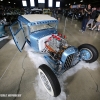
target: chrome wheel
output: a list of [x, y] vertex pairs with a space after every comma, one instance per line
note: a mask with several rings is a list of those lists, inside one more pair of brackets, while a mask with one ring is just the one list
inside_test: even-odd
[[54, 93], [50, 82], [44, 72], [40, 69], [38, 70], [40, 78], [44, 87], [51, 96], [54, 96]]

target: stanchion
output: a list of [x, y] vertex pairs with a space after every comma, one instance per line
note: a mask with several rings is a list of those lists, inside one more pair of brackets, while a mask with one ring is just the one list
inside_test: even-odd
[[74, 18], [74, 13], [72, 16], [72, 22]]
[[65, 19], [65, 20], [63, 32], [63, 36], [65, 33], [66, 27], [66, 23], [68, 20], [67, 16]]

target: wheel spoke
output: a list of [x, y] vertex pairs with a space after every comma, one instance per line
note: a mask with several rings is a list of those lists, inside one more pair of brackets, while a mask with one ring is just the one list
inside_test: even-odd
[[51, 87], [49, 86], [49, 82], [48, 81], [43, 73], [40, 73], [41, 76], [40, 76], [44, 83], [44, 84], [49, 91], [51, 91]]

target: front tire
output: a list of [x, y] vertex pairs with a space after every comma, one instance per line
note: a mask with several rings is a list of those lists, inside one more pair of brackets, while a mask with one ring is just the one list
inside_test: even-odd
[[44, 87], [50, 95], [56, 97], [60, 94], [61, 90], [59, 82], [56, 76], [53, 72], [47, 65], [43, 64], [44, 65], [40, 65], [38, 70], [40, 79], [41, 79], [42, 83]]
[[86, 61], [87, 63], [91, 63], [97, 60], [98, 59], [98, 55], [99, 55], [97, 50], [93, 45], [87, 44], [83, 44], [79, 46], [78, 49], [80, 52], [80, 53], [82, 60]]

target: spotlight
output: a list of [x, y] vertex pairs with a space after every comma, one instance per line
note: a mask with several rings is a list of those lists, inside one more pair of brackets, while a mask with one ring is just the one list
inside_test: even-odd
[[83, 2], [83, 0], [79, 1], [82, 2]]

